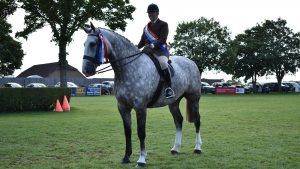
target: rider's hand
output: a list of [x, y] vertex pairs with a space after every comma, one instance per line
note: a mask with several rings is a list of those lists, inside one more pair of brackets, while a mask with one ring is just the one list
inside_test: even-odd
[[153, 48], [155, 47], [153, 43], [151, 43], [150, 46], [150, 48], [154, 49]]

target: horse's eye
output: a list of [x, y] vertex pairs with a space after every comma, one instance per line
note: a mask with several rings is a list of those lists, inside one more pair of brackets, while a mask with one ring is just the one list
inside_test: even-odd
[[92, 47], [93, 47], [97, 44], [95, 42], [91, 42], [90, 45]]

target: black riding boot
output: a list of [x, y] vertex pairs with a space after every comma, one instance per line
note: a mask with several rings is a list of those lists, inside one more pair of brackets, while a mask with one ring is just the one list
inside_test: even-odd
[[163, 71], [164, 79], [165, 79], [167, 84], [167, 88], [165, 90], [165, 96], [167, 99], [172, 98], [176, 95], [175, 94], [172, 88], [171, 87], [171, 79], [170, 74], [168, 69], [164, 69]]

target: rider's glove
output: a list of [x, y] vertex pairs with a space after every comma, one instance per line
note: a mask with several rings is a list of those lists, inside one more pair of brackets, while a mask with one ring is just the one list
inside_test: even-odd
[[150, 48], [154, 49], [153, 48], [155, 47], [153, 43], [151, 43], [150, 46]]

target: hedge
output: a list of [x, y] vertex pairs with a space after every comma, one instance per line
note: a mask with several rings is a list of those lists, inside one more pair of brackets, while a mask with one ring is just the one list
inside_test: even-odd
[[70, 88], [0, 88], [0, 112], [8, 112], [31, 111], [46, 111], [53, 110], [55, 105], [56, 100], [59, 99], [62, 104], [63, 97], [65, 94], [70, 102], [71, 90]]

